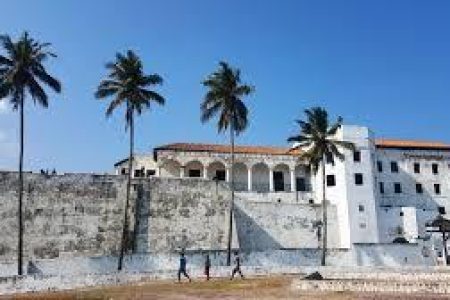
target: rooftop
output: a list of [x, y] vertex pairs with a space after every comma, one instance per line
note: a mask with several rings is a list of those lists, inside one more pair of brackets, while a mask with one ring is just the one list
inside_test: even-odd
[[[202, 152], [225, 153], [229, 153], [231, 149], [230, 145], [211, 144], [191, 143], [174, 143], [155, 148], [154, 151], [161, 150], [186, 151], [187, 152]], [[291, 149], [287, 147], [256, 146], [249, 146], [235, 145], [235, 153], [246, 154], [259, 154], [282, 155], [294, 155], [297, 151]]]
[[[377, 148], [388, 149], [420, 150], [439, 150], [450, 151], [450, 145], [442, 142], [430, 141], [407, 140], [391, 139], [376, 139], [375, 144]], [[230, 145], [194, 143], [172, 143], [155, 148], [154, 152], [161, 150], [168, 150], [186, 152], [200, 152], [223, 153], [229, 153], [231, 149]], [[300, 151], [285, 147], [259, 146], [253, 146], [235, 145], [235, 153], [242, 154], [282, 155], [297, 155]], [[114, 164], [115, 167], [129, 160], [126, 158]]]
[[[446, 144], [441, 142], [409, 140], [387, 139], [376, 139], [375, 144], [377, 148], [407, 149], [426, 150], [450, 150], [450, 144]], [[230, 145], [211, 144], [193, 143], [172, 143], [174, 144], [169, 144], [155, 148], [155, 151], [160, 150], [187, 151], [185, 152], [201, 152], [224, 153], [230, 153]], [[293, 155], [298, 154], [298, 150], [293, 150], [288, 147], [255, 146], [249, 146], [235, 145], [235, 153], [246, 154], [258, 154], [281, 155]]]
[[407, 140], [391, 139], [376, 139], [375, 143], [377, 148], [390, 148], [405, 149], [428, 150], [450, 150], [450, 144], [446, 144], [442, 142], [428, 141]]

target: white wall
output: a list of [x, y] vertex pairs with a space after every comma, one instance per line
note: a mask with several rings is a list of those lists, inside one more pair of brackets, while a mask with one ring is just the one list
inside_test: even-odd
[[392, 243], [395, 238], [399, 237], [403, 237], [410, 242], [416, 242], [419, 235], [416, 214], [416, 207], [384, 207], [378, 209], [379, 225], [379, 235], [381, 243]]

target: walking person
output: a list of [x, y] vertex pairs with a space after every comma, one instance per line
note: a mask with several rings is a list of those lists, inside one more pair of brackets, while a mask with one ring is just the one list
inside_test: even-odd
[[209, 254], [206, 254], [205, 260], [205, 264], [204, 275], [206, 276], [206, 280], [209, 281], [210, 277], [210, 271], [211, 263]]
[[241, 270], [241, 260], [239, 255], [237, 251], [235, 253], [234, 251], [235, 260], [234, 258], [235, 263], [235, 267], [233, 269], [232, 274], [230, 280], [232, 280], [233, 279], [235, 274], [238, 273], [239, 273], [242, 279], [244, 279], [244, 276]]
[[178, 273], [178, 282], [181, 282], [181, 274], [183, 274], [187, 279], [188, 277], [189, 282], [191, 282], [191, 278], [189, 276], [186, 271], [186, 264], [187, 264], [184, 252], [183, 250], [180, 254], [179, 266]]

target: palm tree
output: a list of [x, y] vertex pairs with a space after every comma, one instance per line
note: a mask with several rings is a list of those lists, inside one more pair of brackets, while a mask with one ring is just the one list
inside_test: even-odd
[[254, 87], [241, 83], [240, 73], [240, 69], [234, 69], [225, 62], [220, 62], [218, 70], [209, 75], [203, 84], [208, 90], [201, 105], [201, 121], [204, 123], [217, 115], [218, 121], [217, 126], [219, 134], [220, 133], [229, 129], [230, 134], [231, 156], [230, 180], [231, 198], [229, 217], [228, 237], [227, 246], [227, 265], [230, 265], [231, 257], [232, 224], [233, 220], [234, 192], [234, 176], [233, 172], [234, 164], [234, 142], [235, 134], [238, 135], [246, 129], [248, 124], [248, 111], [244, 103], [242, 98], [250, 94], [254, 91]]
[[143, 69], [143, 65], [140, 58], [133, 51], [128, 50], [126, 54], [117, 53], [115, 62], [106, 63], [106, 67], [109, 72], [106, 79], [102, 80], [97, 89], [95, 96], [98, 99], [112, 98], [105, 115], [109, 118], [115, 109], [125, 104], [125, 118], [126, 124], [125, 129], [129, 129], [130, 136], [128, 177], [126, 194], [126, 198], [120, 254], [118, 264], [118, 271], [122, 269], [123, 260], [125, 249], [128, 244], [128, 218], [129, 202], [131, 187], [134, 141], [134, 118], [135, 114], [140, 115], [144, 109], [149, 108], [152, 102], [162, 105], [165, 103], [165, 99], [158, 93], [149, 89], [151, 86], [163, 84], [163, 80], [161, 76], [157, 74], [145, 75]]
[[5, 55], [0, 55], [0, 100], [7, 97], [15, 110], [19, 110], [20, 114], [20, 146], [19, 161], [18, 220], [18, 274], [22, 276], [23, 254], [23, 218], [22, 214], [23, 196], [23, 166], [24, 144], [24, 103], [27, 93], [31, 96], [35, 104], [48, 108], [48, 97], [42, 85], [43, 84], [49, 87], [57, 93], [61, 93], [61, 85], [59, 81], [47, 73], [44, 64], [48, 57], [56, 57], [56, 55], [48, 50], [50, 43], [42, 43], [30, 37], [25, 31], [17, 41], [13, 41], [10, 36], [6, 35], [0, 36], [0, 44], [5, 51]]
[[299, 149], [299, 158], [306, 161], [313, 172], [317, 175], [319, 169], [321, 170], [322, 184], [322, 226], [323, 230], [322, 241], [322, 246], [321, 265], [324, 266], [326, 262], [327, 238], [327, 214], [326, 191], [326, 180], [325, 171], [326, 157], [332, 158], [336, 157], [340, 160], [344, 160], [344, 154], [340, 152], [339, 148], [348, 149], [354, 151], [354, 144], [346, 141], [338, 140], [336, 135], [338, 130], [341, 126], [343, 121], [340, 116], [334, 124], [330, 125], [327, 111], [323, 108], [319, 107], [313, 107], [304, 111], [307, 117], [307, 121], [297, 120], [297, 122], [300, 127], [300, 134], [292, 137], [288, 138], [288, 142], [295, 142], [293, 149]]

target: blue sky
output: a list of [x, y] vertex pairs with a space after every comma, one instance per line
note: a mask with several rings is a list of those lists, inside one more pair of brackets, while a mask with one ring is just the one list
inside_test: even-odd
[[[111, 172], [113, 162], [127, 155], [128, 135], [125, 131], [122, 112], [107, 120], [104, 116], [106, 103], [94, 99], [93, 94], [98, 83], [105, 74], [104, 64], [113, 58], [116, 51], [133, 49], [142, 57], [147, 73], [157, 72], [165, 78], [165, 84], [157, 90], [167, 98], [165, 107], [155, 106], [137, 121], [136, 152], [146, 152], [156, 145], [179, 141], [224, 143], [228, 141], [227, 136], [217, 134], [214, 123], [200, 124], [199, 104], [205, 91], [199, 82], [217, 67], [218, 60], [226, 60], [242, 70], [244, 80], [256, 86], [256, 93], [248, 99], [251, 125], [238, 141], [243, 144], [286, 145], [286, 138], [296, 130], [293, 120], [300, 116], [303, 109], [315, 105], [325, 106], [333, 115], [342, 115], [346, 123], [367, 125], [380, 137], [405, 138], [450, 141], [449, 125], [450, 87], [450, 1], [423, 1], [359, 1], [312, 1], [288, 0], [272, 1], [207, 0], [123, 1], [104, 0], [100, 1], [2, 0], [2, 16], [0, 20], [0, 32], [16, 36], [26, 29], [39, 40], [51, 42], [59, 57], [49, 62], [48, 69], [63, 82], [62, 95], [51, 94], [51, 104], [47, 110], [28, 104], [26, 120], [26, 168], [36, 170], [55, 167], [58, 171]], [[17, 164], [18, 114], [0, 103], [0, 169], [15, 169]]]

